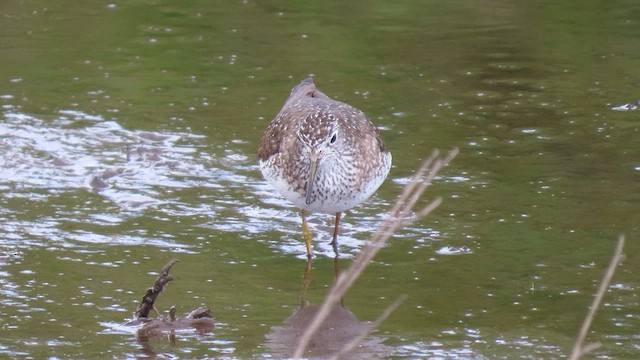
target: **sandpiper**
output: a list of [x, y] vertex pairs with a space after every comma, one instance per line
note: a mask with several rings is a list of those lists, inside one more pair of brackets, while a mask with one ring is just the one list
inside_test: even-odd
[[338, 253], [337, 238], [341, 213], [354, 207], [368, 199], [384, 181], [390, 169], [392, 157], [375, 126], [363, 112], [345, 103], [333, 100], [316, 88], [312, 78], [307, 78], [294, 87], [282, 108], [265, 130], [258, 152], [259, 163], [262, 174], [277, 191], [301, 210], [303, 233], [308, 258], [312, 257], [311, 246], [312, 235], [306, 220], [306, 212], [317, 212], [335, 215], [335, 225], [331, 244], [337, 257]]

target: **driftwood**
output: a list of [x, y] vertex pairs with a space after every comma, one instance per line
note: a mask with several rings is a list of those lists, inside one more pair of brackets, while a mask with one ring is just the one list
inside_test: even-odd
[[172, 266], [180, 260], [177, 259], [172, 259], [165, 265], [155, 281], [153, 287], [147, 289], [140, 304], [137, 308], [135, 314], [135, 319], [144, 318], [148, 318], [149, 314], [152, 310], [158, 314], [158, 313], [154, 306], [154, 303], [160, 292], [162, 292], [167, 283], [174, 279], [169, 273]]
[[[135, 312], [134, 319], [126, 324], [130, 326], [138, 326], [143, 325], [137, 330], [139, 340], [145, 342], [154, 337], [160, 337], [166, 334], [174, 336], [176, 331], [192, 329], [201, 334], [211, 332], [215, 328], [213, 314], [206, 306], [202, 306], [192, 311], [183, 317], [176, 317], [176, 309], [173, 305], [169, 312], [168, 316], [161, 316], [156, 309], [154, 304], [158, 296], [164, 289], [168, 282], [174, 279], [169, 273], [173, 265], [180, 261], [176, 259], [172, 259], [163, 267], [160, 273], [157, 277], [152, 287], [147, 289], [142, 299]], [[159, 317], [152, 319], [148, 317], [153, 310]]]
[[138, 341], [145, 342], [152, 338], [157, 338], [169, 335], [170, 340], [174, 341], [175, 335], [177, 331], [192, 330], [199, 334], [204, 334], [212, 332], [215, 327], [212, 313], [207, 307], [203, 306], [192, 311], [184, 317], [176, 317], [175, 312], [175, 307], [172, 307], [168, 316], [163, 316], [153, 319], [148, 319], [144, 324], [137, 332]]

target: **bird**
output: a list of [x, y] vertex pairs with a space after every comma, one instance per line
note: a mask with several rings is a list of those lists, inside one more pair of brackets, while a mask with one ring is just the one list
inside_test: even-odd
[[265, 129], [258, 151], [259, 166], [264, 178], [285, 198], [301, 210], [303, 236], [309, 260], [312, 256], [311, 244], [313, 236], [306, 220], [307, 213], [314, 212], [335, 215], [335, 224], [331, 244], [337, 259], [338, 256], [338, 236], [341, 214], [365, 201], [372, 196], [385, 180], [391, 167], [392, 157], [377, 128], [362, 111], [345, 103], [332, 99], [316, 88], [313, 78], [307, 78], [294, 87], [281, 109]]

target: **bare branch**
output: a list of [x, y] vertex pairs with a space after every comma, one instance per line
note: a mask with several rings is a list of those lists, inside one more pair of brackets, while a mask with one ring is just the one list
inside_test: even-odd
[[177, 259], [172, 259], [164, 266], [161, 272], [157, 277], [154, 283], [153, 287], [147, 289], [145, 293], [141, 302], [137, 308], [135, 314], [135, 319], [142, 318], [147, 318], [152, 310], [156, 311], [155, 310], [154, 303], [159, 294], [164, 288], [169, 281], [173, 280], [173, 278], [169, 273], [170, 269], [175, 263], [180, 261]]
[[595, 316], [596, 311], [600, 306], [605, 293], [609, 286], [616, 269], [623, 257], [622, 252], [624, 245], [625, 239], [623, 235], [621, 235], [618, 240], [613, 256], [605, 273], [600, 283], [599, 287], [580, 330], [571, 354], [568, 360], [576, 360], [599, 347], [600, 343], [584, 345], [588, 332]]

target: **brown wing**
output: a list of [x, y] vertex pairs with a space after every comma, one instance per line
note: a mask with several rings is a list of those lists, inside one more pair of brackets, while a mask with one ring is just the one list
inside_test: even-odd
[[258, 160], [265, 161], [273, 155], [279, 152], [282, 141], [285, 134], [280, 124], [281, 122], [280, 114], [277, 118], [272, 121], [267, 128], [262, 138], [261, 143], [258, 150]]

